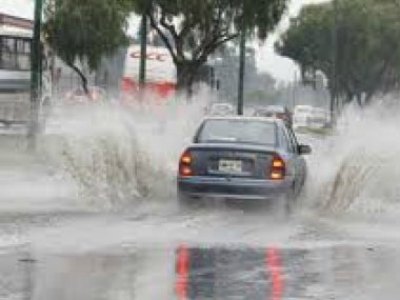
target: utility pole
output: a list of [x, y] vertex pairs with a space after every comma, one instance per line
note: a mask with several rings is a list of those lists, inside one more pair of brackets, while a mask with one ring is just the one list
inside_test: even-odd
[[31, 105], [30, 116], [30, 122], [28, 131], [29, 147], [33, 150], [36, 146], [36, 140], [39, 128], [39, 108], [41, 92], [41, 78], [42, 60], [41, 37], [42, 10], [43, 6], [43, 0], [35, 0], [34, 19], [34, 27], [32, 44], [31, 49], [31, 92], [30, 101]]
[[332, 40], [332, 72], [331, 77], [333, 81], [331, 85], [331, 97], [330, 106], [331, 124], [334, 125], [336, 121], [336, 113], [338, 98], [338, 91], [337, 93], [338, 85], [338, 78], [337, 74], [338, 68], [337, 66], [338, 62], [338, 16], [337, 18], [338, 10], [338, 6], [337, 0], [333, 0], [332, 5], [333, 3], [333, 13]]
[[243, 115], [244, 97], [244, 83], [245, 69], [246, 47], [246, 36], [245, 23], [244, 16], [243, 14], [242, 29], [241, 27], [240, 40], [240, 53], [239, 72], [238, 93], [238, 99], [237, 114], [239, 115]]
[[294, 71], [293, 85], [292, 96], [292, 110], [293, 112], [296, 105], [297, 99], [296, 100], [297, 92], [297, 83], [298, 85], [297, 71]]
[[144, 89], [145, 84], [146, 80], [146, 68], [147, 48], [147, 12], [144, 12], [142, 15], [141, 28], [140, 35], [141, 51], [140, 55], [139, 84], [140, 91], [143, 91]]

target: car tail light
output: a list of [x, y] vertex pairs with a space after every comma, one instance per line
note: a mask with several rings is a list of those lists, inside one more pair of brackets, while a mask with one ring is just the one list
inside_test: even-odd
[[272, 160], [270, 172], [270, 176], [269, 176], [271, 180], [283, 180], [285, 176], [286, 172], [286, 166], [284, 161], [279, 155], [275, 155]]
[[192, 167], [193, 159], [192, 155], [189, 151], [185, 151], [182, 155], [180, 159], [179, 168], [179, 175], [183, 177], [188, 177], [193, 176], [193, 172]]

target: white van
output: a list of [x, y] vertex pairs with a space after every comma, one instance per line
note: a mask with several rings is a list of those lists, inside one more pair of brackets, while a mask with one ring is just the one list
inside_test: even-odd
[[323, 128], [329, 123], [329, 119], [330, 119], [329, 113], [327, 110], [320, 108], [314, 108], [312, 114], [311, 118], [308, 125], [309, 127], [318, 129]]
[[310, 123], [311, 119], [313, 115], [313, 107], [309, 105], [298, 105], [294, 108], [293, 119], [293, 128], [295, 129], [303, 127], [308, 127]]

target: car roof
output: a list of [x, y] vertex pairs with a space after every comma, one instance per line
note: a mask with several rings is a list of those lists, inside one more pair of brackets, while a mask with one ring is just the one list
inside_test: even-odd
[[304, 109], [308, 110], [312, 110], [313, 108], [313, 106], [309, 105], [299, 105], [295, 106], [294, 110], [304, 110]]
[[230, 103], [222, 102], [224, 103], [213, 103], [210, 105], [215, 106], [228, 106], [232, 107], [234, 106]]
[[262, 121], [262, 122], [278, 124], [283, 123], [283, 121], [282, 120], [271, 117], [267, 117], [247, 116], [208, 116], [210, 117], [205, 117], [203, 121], [214, 120], [233, 120], [252, 121]]
[[265, 110], [272, 111], [285, 112], [287, 108], [285, 106], [275, 105], [270, 105], [266, 107]]

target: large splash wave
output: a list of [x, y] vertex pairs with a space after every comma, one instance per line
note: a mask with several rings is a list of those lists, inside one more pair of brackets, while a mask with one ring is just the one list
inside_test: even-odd
[[400, 158], [400, 121], [397, 117], [400, 111], [400, 107], [380, 103], [363, 110], [355, 107], [349, 107], [339, 121], [339, 128], [335, 135], [318, 144], [316, 154], [310, 161], [310, 180], [308, 186], [308, 195], [312, 202], [322, 213], [335, 214], [361, 214], [374, 215], [381, 214], [386, 215], [400, 213]]
[[171, 99], [163, 102], [148, 100], [140, 102], [134, 102], [129, 105], [111, 104], [81, 105], [72, 107], [60, 106], [56, 108], [47, 124], [45, 133], [41, 140], [41, 152], [48, 162], [68, 180], [72, 180], [77, 187], [79, 199], [91, 206], [102, 209], [120, 207], [140, 201], [174, 199], [176, 166], [181, 151], [190, 139], [204, 112], [204, 107], [210, 98], [206, 92], [200, 93], [189, 102], [182, 98]]

